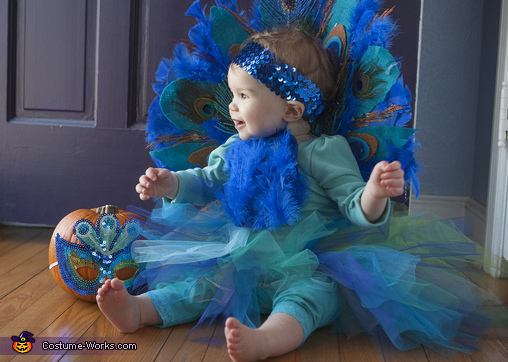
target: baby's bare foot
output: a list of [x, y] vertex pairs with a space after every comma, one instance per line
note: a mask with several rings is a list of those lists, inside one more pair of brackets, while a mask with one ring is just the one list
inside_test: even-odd
[[131, 333], [136, 331], [140, 326], [141, 316], [139, 303], [135, 296], [129, 294], [123, 282], [116, 278], [114, 280], [107, 279], [103, 286], [98, 290], [96, 298], [97, 303], [101, 311], [104, 315], [111, 323], [115, 327], [120, 331], [126, 333]]
[[264, 359], [269, 356], [264, 356], [263, 353], [264, 349], [260, 339], [262, 337], [259, 330], [253, 329], [241, 324], [236, 318], [231, 317], [226, 320], [225, 333], [229, 355], [232, 360], [236, 362], [251, 361], [255, 361]]

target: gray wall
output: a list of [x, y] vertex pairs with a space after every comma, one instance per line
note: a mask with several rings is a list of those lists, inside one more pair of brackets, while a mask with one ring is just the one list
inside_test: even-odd
[[486, 0], [484, 3], [481, 56], [478, 106], [477, 113], [475, 155], [472, 190], [471, 196], [485, 206], [488, 198], [488, 177], [489, 167], [494, 110], [496, 75], [498, 52], [499, 28], [501, 0]]
[[500, 0], [448, 0], [444, 1], [432, 0], [424, 0], [423, 5], [420, 65], [416, 127], [418, 130], [417, 139], [422, 145], [417, 158], [423, 163], [425, 171], [421, 173], [421, 195], [469, 196], [486, 206], [487, 200], [491, 138], [500, 8]]

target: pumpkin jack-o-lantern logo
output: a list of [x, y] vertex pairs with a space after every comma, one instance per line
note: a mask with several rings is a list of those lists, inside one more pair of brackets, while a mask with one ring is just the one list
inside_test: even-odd
[[139, 265], [131, 259], [131, 244], [140, 237], [142, 228], [140, 223], [135, 220], [126, 221], [120, 228], [120, 223], [115, 214], [107, 213], [101, 215], [95, 225], [89, 220], [85, 219], [77, 221], [74, 226], [73, 233], [82, 245], [69, 242], [57, 233], [55, 237], [55, 245], [57, 260], [61, 275], [67, 286], [82, 295], [95, 295], [98, 289], [106, 279], [118, 278], [123, 281], [129, 293], [135, 294], [134, 281], [140, 271]]
[[23, 354], [28, 352], [32, 349], [32, 345], [35, 341], [35, 340], [32, 333], [25, 331], [24, 331], [18, 336], [12, 336], [11, 338], [14, 342], [12, 348], [13, 346], [14, 351], [18, 352]]

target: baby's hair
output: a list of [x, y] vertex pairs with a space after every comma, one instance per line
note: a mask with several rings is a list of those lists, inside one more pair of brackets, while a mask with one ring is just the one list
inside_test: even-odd
[[332, 96], [335, 84], [334, 80], [335, 74], [333, 67], [323, 46], [319, 43], [311, 36], [295, 28], [276, 31], [268, 32], [267, 31], [253, 34], [246, 42], [255, 42], [270, 50], [279, 58], [296, 69], [315, 84], [321, 91], [327, 100]]

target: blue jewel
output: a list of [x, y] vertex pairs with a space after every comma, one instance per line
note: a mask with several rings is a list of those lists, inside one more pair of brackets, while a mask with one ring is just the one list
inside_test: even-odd
[[89, 229], [89, 226], [87, 224], [83, 223], [81, 224], [80, 224], [78, 228], [78, 232], [81, 234], [85, 234], [88, 233]]
[[101, 226], [105, 229], [110, 230], [115, 226], [115, 222], [111, 219], [106, 219], [102, 221]]

